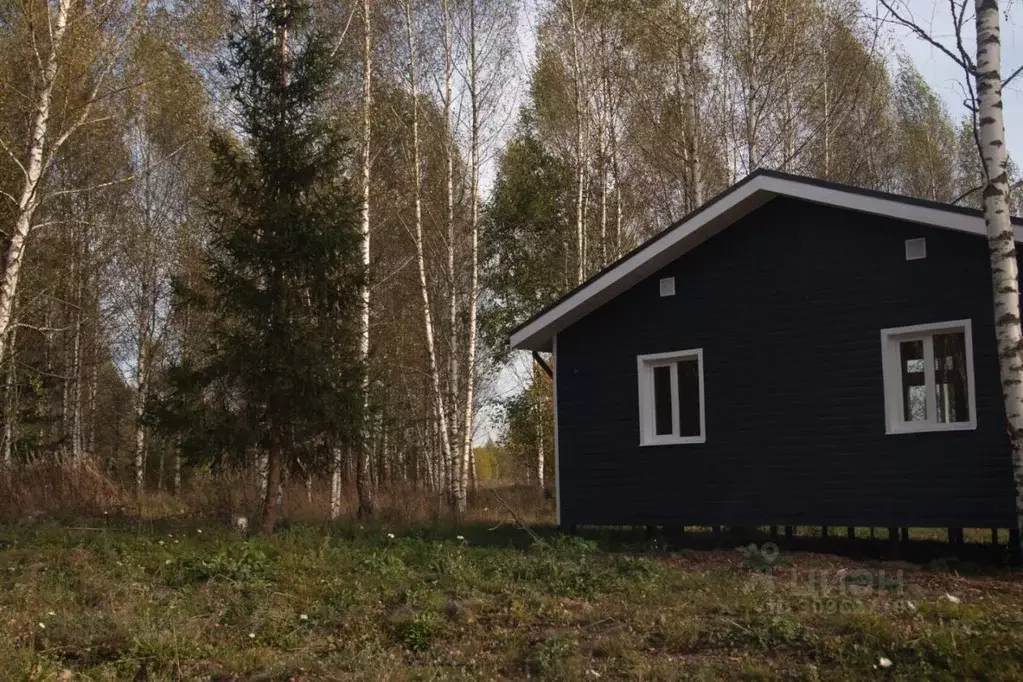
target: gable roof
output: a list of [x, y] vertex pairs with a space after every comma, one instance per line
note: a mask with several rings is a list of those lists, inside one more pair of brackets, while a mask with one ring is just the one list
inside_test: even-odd
[[[758, 170], [593, 276], [534, 315], [511, 332], [510, 343], [514, 349], [551, 351], [553, 337], [560, 331], [772, 199], [780, 196], [978, 235], [987, 235], [983, 213], [978, 210], [871, 190], [774, 171]], [[1012, 218], [1016, 242], [1023, 242], [1023, 220]]]

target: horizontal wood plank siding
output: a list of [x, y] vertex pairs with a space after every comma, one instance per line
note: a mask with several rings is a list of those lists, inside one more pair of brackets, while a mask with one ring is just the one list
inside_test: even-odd
[[[774, 200], [558, 334], [558, 420], [562, 524], [831, 525], [1005, 527], [1013, 524], [1012, 480], [998, 378], [986, 240], [980, 237], [781, 198]], [[976, 431], [885, 435], [880, 329], [968, 318], [972, 320], [978, 419]], [[704, 355], [707, 443], [640, 447], [636, 355], [702, 348]], [[905, 239], [927, 237], [927, 259], [905, 261]], [[676, 296], [660, 297], [659, 279], [675, 276]]]

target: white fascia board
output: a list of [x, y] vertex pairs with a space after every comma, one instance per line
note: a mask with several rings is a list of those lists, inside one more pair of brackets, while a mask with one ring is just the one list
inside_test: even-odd
[[[566, 298], [529, 324], [511, 335], [510, 342], [513, 349], [551, 351], [553, 335], [650, 275], [776, 196], [786, 196], [825, 205], [878, 215], [893, 219], [980, 235], [986, 235], [986, 227], [983, 217], [895, 199], [865, 195], [860, 193], [762, 174], [734, 190], [661, 237]], [[1023, 228], [1013, 225], [1016, 242], [1023, 242]]]
[[[937, 207], [920, 205], [897, 199], [869, 196], [836, 188], [814, 185], [778, 177], [762, 176], [762, 187], [779, 195], [788, 196], [820, 204], [883, 216], [894, 219], [979, 235], [986, 235], [986, 225], [982, 216], [971, 215]], [[1015, 241], [1023, 241], [1023, 228], [1013, 225]]]

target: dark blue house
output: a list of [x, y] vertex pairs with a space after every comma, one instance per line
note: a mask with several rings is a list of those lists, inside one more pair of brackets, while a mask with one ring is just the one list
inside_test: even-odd
[[[903, 527], [1014, 527], [1013, 480], [998, 375], [988, 251], [983, 217], [978, 211], [760, 170], [576, 288], [517, 328], [510, 337], [514, 348], [554, 353], [557, 500], [559, 525], [809, 525]], [[1014, 222], [1017, 240], [1023, 239], [1022, 223]]]

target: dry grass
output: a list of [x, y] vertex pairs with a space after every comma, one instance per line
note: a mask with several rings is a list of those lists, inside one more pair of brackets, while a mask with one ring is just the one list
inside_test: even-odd
[[66, 465], [53, 461], [39, 461], [12, 469], [0, 468], [0, 517], [9, 519], [45, 516], [57, 518], [80, 517], [95, 517], [128, 509], [134, 503], [130, 495], [119, 485], [106, 476], [92, 461], [87, 460], [75, 465]]
[[[255, 518], [261, 503], [256, 477], [253, 471], [233, 471], [215, 474], [201, 473], [189, 477], [179, 494], [155, 491], [138, 497], [130, 487], [105, 475], [98, 466], [88, 461], [78, 465], [64, 465], [54, 462], [38, 463], [10, 470], [0, 469], [0, 518], [9, 520], [42, 518], [79, 519], [119, 516], [148, 521], [175, 518], [199, 518], [229, 522], [236, 514]], [[554, 520], [554, 500], [535, 488], [514, 485], [482, 486], [470, 493], [468, 513], [456, 518], [441, 495], [412, 485], [392, 483], [377, 489], [374, 516], [377, 522], [395, 525], [415, 525], [438, 522], [512, 522], [513, 514], [526, 524], [549, 523]], [[327, 481], [316, 479], [308, 487], [303, 483], [292, 483], [285, 488], [283, 514], [284, 523], [329, 521], [329, 490]], [[358, 517], [358, 499], [354, 484], [344, 486], [339, 519], [353, 521]]]

